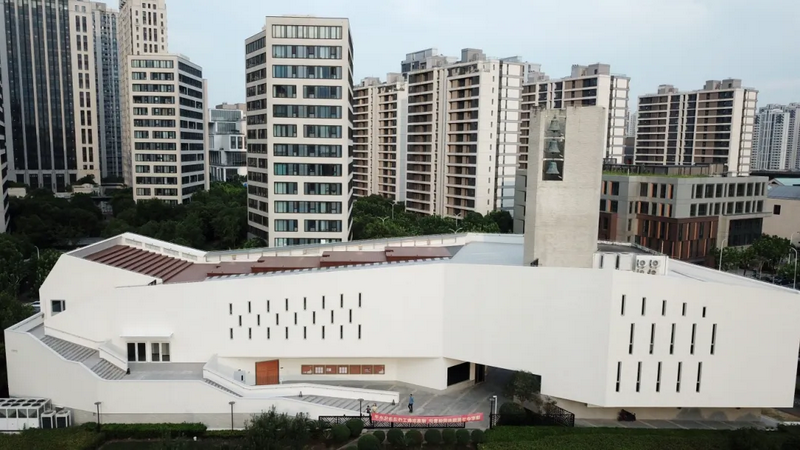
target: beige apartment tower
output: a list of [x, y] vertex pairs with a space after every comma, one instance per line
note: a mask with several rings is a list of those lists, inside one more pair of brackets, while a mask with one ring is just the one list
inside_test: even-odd
[[124, 182], [133, 188], [135, 200], [156, 198], [171, 203], [184, 203], [195, 191], [208, 188], [208, 138], [205, 131], [207, 87], [202, 75], [202, 68], [190, 61], [186, 56], [169, 53], [167, 43], [167, 17], [165, 0], [121, 0], [118, 30], [121, 62], [122, 158]]
[[558, 79], [551, 79], [536, 66], [529, 67], [526, 83], [523, 88], [522, 99], [522, 130], [520, 164], [522, 168], [526, 166], [532, 108], [543, 108], [558, 109], [570, 107], [601, 106], [607, 111], [604, 139], [605, 145], [600, 151], [605, 162], [621, 164], [625, 162], [625, 146], [626, 124], [629, 113], [629, 98], [630, 78], [623, 75], [612, 74], [610, 65], [598, 63], [586, 66], [573, 64], [570, 76]]
[[245, 41], [247, 118], [248, 230], [250, 235], [262, 238], [272, 247], [348, 241], [351, 224], [350, 216], [353, 191], [352, 146], [353, 48], [348, 19], [282, 16], [267, 18], [263, 30]]
[[735, 79], [707, 81], [702, 90], [682, 92], [670, 85], [661, 85], [657, 93], [640, 96], [639, 101], [635, 154], [635, 164], [660, 165], [727, 164], [727, 174], [733, 176], [746, 176], [750, 173], [757, 98], [757, 90], [743, 87], [741, 80]]

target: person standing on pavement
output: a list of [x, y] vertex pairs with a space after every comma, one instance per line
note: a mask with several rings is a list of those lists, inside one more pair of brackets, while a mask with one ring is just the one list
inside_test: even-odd
[[414, 403], [414, 399], [413, 394], [410, 394], [408, 405], [409, 413], [413, 413]]

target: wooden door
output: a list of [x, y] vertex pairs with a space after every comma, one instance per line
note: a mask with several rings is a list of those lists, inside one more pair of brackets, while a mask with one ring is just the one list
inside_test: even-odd
[[279, 360], [274, 360], [270, 361], [256, 362], [256, 385], [270, 385], [279, 384]]

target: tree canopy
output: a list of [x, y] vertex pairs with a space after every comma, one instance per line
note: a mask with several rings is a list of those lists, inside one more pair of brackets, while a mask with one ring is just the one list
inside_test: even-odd
[[428, 215], [422, 215], [407, 211], [402, 203], [395, 204], [389, 199], [376, 195], [357, 199], [353, 207], [353, 223], [352, 232], [354, 240], [372, 239], [422, 235], [447, 234], [463, 232], [500, 233], [511, 233], [513, 224], [513, 219], [507, 211], [495, 211], [484, 216], [478, 213], [468, 213], [460, 219]]

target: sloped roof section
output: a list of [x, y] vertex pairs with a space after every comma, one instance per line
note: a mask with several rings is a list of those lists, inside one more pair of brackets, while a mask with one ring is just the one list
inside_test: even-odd
[[163, 283], [168, 281], [193, 265], [193, 262], [123, 245], [117, 245], [84, 257], [88, 260], [162, 279]]
[[768, 191], [768, 198], [783, 199], [800, 200], [800, 186], [780, 186], [776, 185], [771, 187]]

